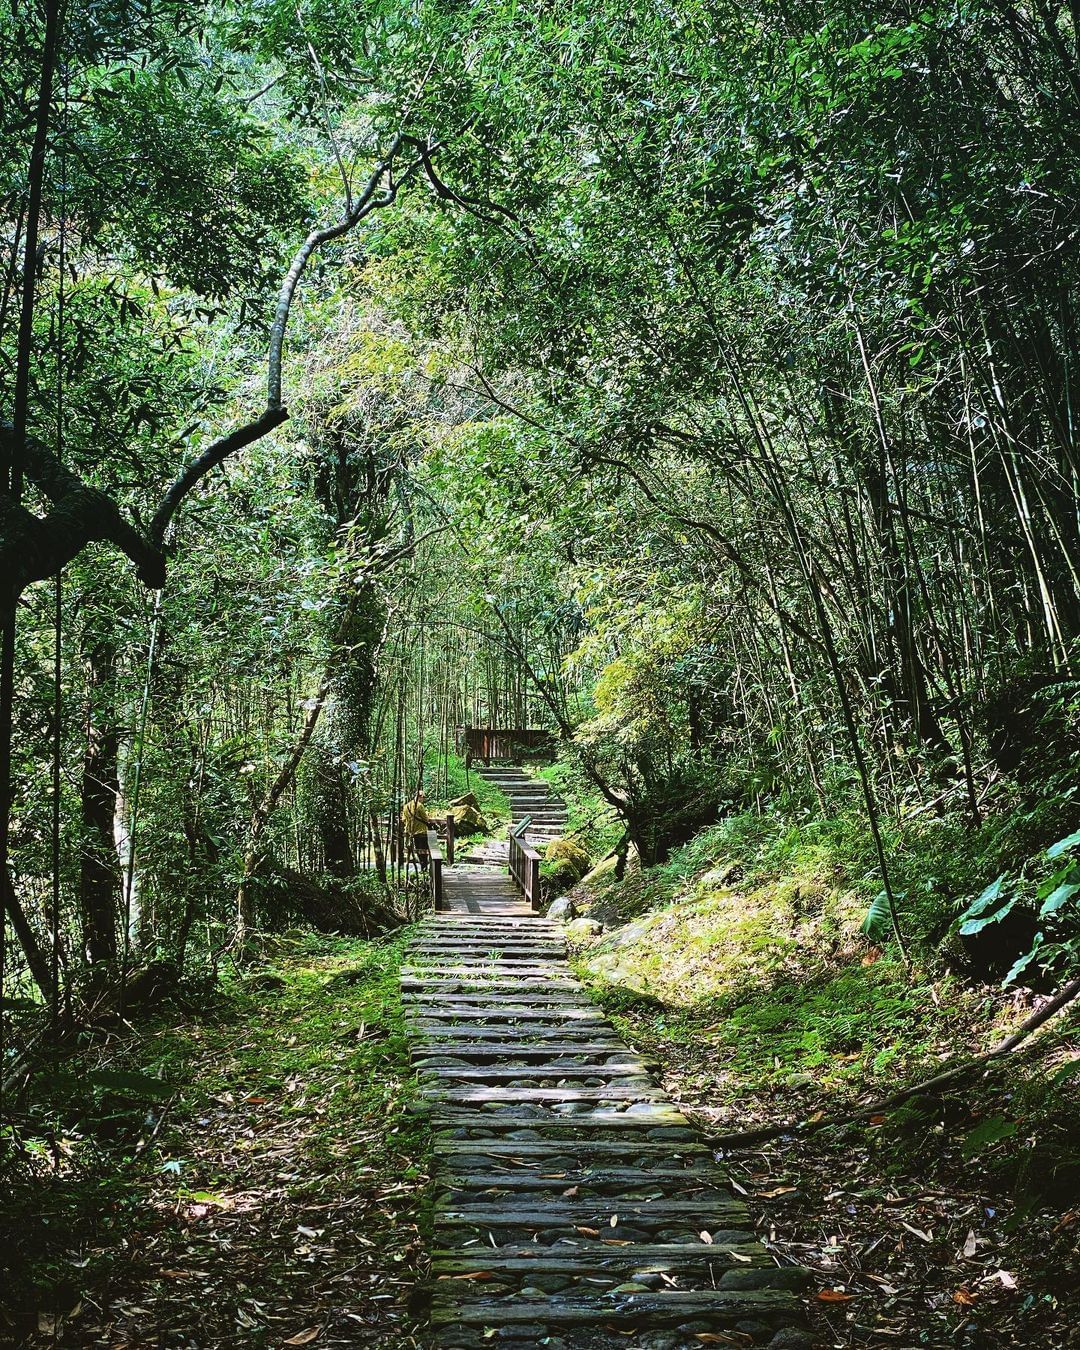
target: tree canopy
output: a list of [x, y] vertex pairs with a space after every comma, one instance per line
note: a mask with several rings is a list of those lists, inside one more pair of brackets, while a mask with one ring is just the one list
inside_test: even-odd
[[977, 973], [1015, 988], [1061, 986], [1079, 963], [1080, 523], [1075, 375], [1080, 357], [1080, 15], [1075, 4], [974, 0], [933, 3], [511, 0], [226, 0], [212, 4], [38, 0], [0, 13], [0, 172], [4, 218], [0, 291], [0, 839], [5, 1075], [48, 1016], [55, 1030], [151, 966], [214, 973], [257, 932], [303, 923], [369, 936], [414, 913], [419, 897], [398, 840], [401, 806], [422, 784], [441, 808], [468, 787], [467, 728], [548, 728], [589, 859], [655, 877], [725, 821], [857, 835], [864, 938], [910, 963], [944, 961], [960, 940], [1001, 937]]

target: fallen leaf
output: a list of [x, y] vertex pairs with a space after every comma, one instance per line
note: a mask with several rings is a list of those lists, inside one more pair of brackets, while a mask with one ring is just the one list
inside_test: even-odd
[[953, 1294], [953, 1302], [962, 1306], [973, 1306], [976, 1300], [971, 1291], [964, 1287], [960, 1287]]
[[852, 1301], [854, 1295], [843, 1291], [830, 1288], [820, 1290], [815, 1297], [820, 1301], [827, 1302], [843, 1302]]
[[593, 1237], [599, 1237], [599, 1230], [591, 1227], [577, 1225], [575, 1227], [576, 1231], [586, 1236]]
[[759, 1192], [757, 1198], [772, 1198], [781, 1195], [795, 1192], [796, 1187], [790, 1186], [780, 1186], [767, 1191]]
[[734, 1261], [748, 1264], [752, 1264], [752, 1258], [744, 1254], [729, 1250], [726, 1254]]
[[492, 1272], [488, 1271], [478, 1271], [459, 1274], [444, 1274], [437, 1277], [440, 1280], [486, 1281], [494, 1278]]
[[699, 1234], [700, 1239], [705, 1243], [711, 1245], [713, 1241], [712, 1235], [707, 1231], [703, 1230]]
[[308, 1344], [316, 1340], [321, 1333], [321, 1327], [310, 1327], [297, 1333], [292, 1337], [284, 1340], [283, 1345], [299, 1346]]
[[609, 1225], [613, 1228], [617, 1226], [618, 1222], [618, 1214], [613, 1214], [609, 1220]]
[[909, 1224], [905, 1221], [901, 1220], [902, 1226], [914, 1235], [924, 1242], [929, 1244], [933, 1242], [933, 1236]]
[[1018, 1286], [1016, 1279], [1010, 1272], [1003, 1270], [998, 1270], [994, 1276], [1006, 1289], [1012, 1290], [1016, 1290]]
[[977, 1242], [974, 1230], [969, 1230], [962, 1251], [962, 1255], [966, 1258], [971, 1258], [976, 1254], [977, 1248]]
[[696, 1333], [694, 1339], [703, 1344], [719, 1344], [734, 1345], [739, 1343], [732, 1338], [720, 1333], [714, 1333], [707, 1332], [703, 1333]]
[[579, 1193], [579, 1186], [575, 1185], [569, 1188], [568, 1188], [561, 1193], [562, 1197], [567, 1198], [571, 1198], [576, 1197]]

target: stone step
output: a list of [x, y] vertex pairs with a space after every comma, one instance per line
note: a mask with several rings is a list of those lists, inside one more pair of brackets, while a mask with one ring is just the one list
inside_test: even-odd
[[[688, 1338], [686, 1345], [703, 1344], [695, 1324], [705, 1318], [710, 1328], [733, 1327], [740, 1322], [757, 1322], [778, 1327], [799, 1313], [794, 1295], [786, 1290], [747, 1290], [665, 1291], [613, 1294], [598, 1298], [552, 1296], [544, 1299], [516, 1296], [503, 1301], [477, 1296], [476, 1290], [461, 1287], [466, 1281], [445, 1281], [454, 1288], [444, 1296], [455, 1302], [432, 1310], [432, 1323], [437, 1327], [449, 1323], [462, 1327], [521, 1326], [576, 1330], [594, 1326], [629, 1328], [677, 1328], [685, 1322], [694, 1324], [694, 1331]], [[453, 1347], [453, 1340], [443, 1342]]]
[[549, 1139], [540, 1141], [525, 1139], [488, 1138], [468, 1140], [443, 1137], [434, 1140], [434, 1152], [449, 1159], [448, 1167], [456, 1166], [458, 1158], [475, 1156], [489, 1158], [498, 1169], [510, 1165], [530, 1168], [555, 1166], [561, 1160], [572, 1166], [588, 1160], [595, 1165], [598, 1161], [616, 1157], [637, 1163], [644, 1158], [669, 1165], [678, 1158], [699, 1161], [713, 1158], [712, 1152], [699, 1142], [658, 1141], [639, 1138], [606, 1139], [589, 1136], [570, 1140]]
[[[713, 1242], [659, 1243], [636, 1243], [626, 1247], [602, 1244], [578, 1251], [545, 1249], [538, 1253], [534, 1247], [525, 1246], [480, 1250], [456, 1248], [432, 1252], [432, 1270], [447, 1273], [481, 1269], [516, 1271], [566, 1271], [573, 1272], [602, 1271], [613, 1268], [658, 1269], [684, 1268], [692, 1264], [707, 1264], [719, 1258], [726, 1268], [732, 1268], [729, 1253], [733, 1251], [750, 1256], [755, 1265], [769, 1260], [760, 1241], [752, 1232], [741, 1230], [724, 1230], [712, 1235]], [[799, 1282], [805, 1282], [805, 1273], [799, 1272]], [[782, 1275], [783, 1271], [774, 1265], [773, 1270]]]
[[[426, 1029], [424, 1044], [445, 1045], [460, 1043], [467, 1046], [475, 1042], [482, 1045], [497, 1044], [507, 1047], [508, 1054], [518, 1047], [546, 1048], [549, 1043], [565, 1043], [575, 1036], [581, 1040], [600, 1041], [623, 1046], [610, 1024], [598, 1015], [595, 1021], [575, 1021], [573, 1026], [549, 1026], [543, 1023], [531, 1024], [508, 1024], [487, 1028], [449, 1022], [443, 1025]], [[483, 1036], [483, 1042], [476, 1042], [479, 1035]], [[414, 1013], [413, 1020], [421, 1020]]]
[[550, 1201], [539, 1203], [526, 1197], [510, 1197], [487, 1203], [473, 1202], [462, 1204], [437, 1201], [435, 1205], [436, 1226], [505, 1229], [595, 1228], [598, 1232], [579, 1234], [585, 1239], [618, 1238], [618, 1226], [652, 1229], [665, 1227], [680, 1228], [699, 1226], [704, 1231], [731, 1226], [731, 1220], [745, 1218], [745, 1206], [733, 1199], [711, 1194], [699, 1198], [684, 1200], [662, 1199], [651, 1202], [606, 1200]]
[[[530, 957], [480, 956], [464, 959], [458, 951], [445, 955], [433, 954], [430, 958], [406, 967], [403, 972], [407, 978], [433, 977], [442, 980], [458, 978], [469, 980], [488, 975], [510, 975], [516, 980], [543, 980], [550, 975], [555, 980], [564, 979], [566, 972], [566, 963], [542, 962]], [[572, 981], [576, 987], [580, 987], [577, 981]]]
[[438, 1177], [438, 1184], [446, 1187], [472, 1191], [494, 1190], [506, 1194], [552, 1190], [559, 1196], [581, 1188], [592, 1189], [618, 1187], [654, 1192], [661, 1198], [665, 1195], [685, 1199], [692, 1192], [707, 1192], [723, 1188], [728, 1195], [728, 1178], [711, 1160], [679, 1168], [665, 1167], [569, 1166], [553, 1172], [505, 1167], [493, 1171], [490, 1163], [470, 1171], [463, 1168], [448, 1168]]
[[432, 1100], [449, 1100], [462, 1105], [493, 1102], [511, 1104], [532, 1102], [565, 1105], [572, 1105], [597, 1102], [629, 1101], [634, 1102], [660, 1101], [664, 1099], [663, 1091], [655, 1086], [616, 1082], [600, 1086], [554, 1087], [522, 1087], [510, 1085], [498, 1085], [477, 1087], [427, 1084], [424, 1094]]
[[411, 992], [429, 991], [440, 996], [444, 993], [479, 991], [486, 993], [505, 991], [514, 995], [516, 1001], [522, 1002], [525, 994], [549, 995], [552, 991], [581, 994], [582, 985], [573, 978], [559, 978], [553, 974], [549, 977], [542, 972], [532, 975], [519, 975], [500, 966], [478, 966], [473, 968], [448, 967], [444, 970], [416, 968], [401, 978], [401, 989]]
[[636, 1054], [624, 1046], [613, 1033], [611, 1040], [588, 1039], [581, 1042], [549, 1041], [542, 1044], [521, 1046], [507, 1040], [473, 1042], [452, 1047], [413, 1046], [414, 1062], [420, 1065], [425, 1062], [420, 1056], [434, 1056], [443, 1064], [447, 1055], [466, 1062], [482, 1061], [489, 1059], [500, 1061], [525, 1061], [550, 1062], [554, 1065], [572, 1057], [583, 1060], [595, 1059], [602, 1063], [626, 1057], [638, 1062]]
[[583, 1025], [597, 1025], [607, 1028], [611, 1025], [599, 1012], [586, 1006], [536, 1008], [531, 1006], [509, 1006], [498, 1001], [487, 1007], [474, 1003], [461, 1006], [437, 1005], [410, 1003], [407, 1013], [414, 1023], [443, 1022], [448, 1020], [489, 1022], [493, 1024], [535, 1022], [560, 1024], [569, 1021]]

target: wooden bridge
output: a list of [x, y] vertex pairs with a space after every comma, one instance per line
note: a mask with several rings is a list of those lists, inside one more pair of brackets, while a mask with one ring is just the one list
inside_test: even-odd
[[459, 864], [442, 874], [443, 910], [421, 922], [402, 976], [402, 991], [417, 1071], [434, 1133], [436, 1202], [430, 1290], [431, 1344], [438, 1346], [646, 1347], [669, 1350], [713, 1344], [812, 1347], [796, 1294], [805, 1273], [773, 1263], [712, 1155], [653, 1079], [648, 1064], [619, 1038], [570, 970], [559, 926], [537, 916], [507, 872]]

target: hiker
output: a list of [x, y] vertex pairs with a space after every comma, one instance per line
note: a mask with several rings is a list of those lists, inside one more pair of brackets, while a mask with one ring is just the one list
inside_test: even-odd
[[436, 828], [435, 823], [427, 814], [424, 804], [424, 792], [419, 788], [415, 797], [404, 806], [401, 817], [406, 843], [415, 853], [421, 868], [426, 870], [430, 861], [427, 833], [429, 829]]

